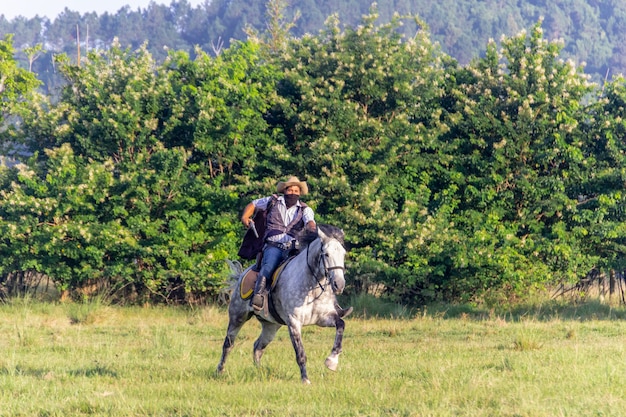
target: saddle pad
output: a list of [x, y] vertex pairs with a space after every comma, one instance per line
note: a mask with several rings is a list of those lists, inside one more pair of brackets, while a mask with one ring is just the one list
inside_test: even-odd
[[[258, 275], [258, 271], [254, 271], [253, 269], [248, 269], [241, 280], [240, 285], [240, 295], [242, 299], [247, 300], [252, 296]], [[278, 266], [272, 277], [270, 285], [270, 290], [273, 289], [277, 281], [278, 277], [286, 265], [292, 258], [290, 258]]]
[[258, 274], [258, 272], [251, 269], [247, 270], [240, 283], [240, 295], [242, 299], [247, 300], [252, 296]]

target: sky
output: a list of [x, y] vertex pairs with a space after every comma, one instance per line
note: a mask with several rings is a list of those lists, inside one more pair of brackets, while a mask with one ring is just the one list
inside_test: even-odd
[[[100, 15], [105, 12], [114, 13], [126, 5], [130, 6], [131, 10], [135, 10], [138, 8], [145, 9], [153, 1], [158, 4], [163, 4], [167, 5], [171, 4], [171, 0], [68, 0], [0, 0], [0, 13], [10, 20], [20, 15], [30, 19], [36, 15], [48, 17], [52, 20], [60, 14], [66, 7], [70, 10], [81, 13], [96, 12]], [[194, 7], [204, 3], [204, 0], [187, 0]]]

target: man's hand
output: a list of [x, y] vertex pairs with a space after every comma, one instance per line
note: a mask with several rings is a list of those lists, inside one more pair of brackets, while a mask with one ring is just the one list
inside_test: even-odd
[[250, 218], [249, 223], [249, 228], [251, 228], [256, 238], [260, 237], [259, 236], [255, 226], [254, 220], [253, 222]]
[[242, 215], [241, 220], [243, 224], [246, 228], [249, 228], [250, 226], [251, 219], [254, 213], [255, 209], [255, 207], [253, 203], [249, 203], [244, 209]]
[[317, 227], [315, 221], [309, 221], [306, 225], [306, 229], [311, 232], [316, 233], [317, 233]]

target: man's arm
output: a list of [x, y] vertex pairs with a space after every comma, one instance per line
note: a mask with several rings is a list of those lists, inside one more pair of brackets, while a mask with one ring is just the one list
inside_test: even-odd
[[312, 221], [307, 222], [306, 226], [305, 226], [308, 231], [312, 232], [316, 232], [317, 226], [316, 228], [316, 223], [314, 220], [310, 220]]
[[305, 224], [305, 229], [308, 231], [317, 233], [317, 226], [314, 217], [314, 213], [310, 206], [309, 208], [308, 206], [304, 208], [303, 216], [303, 220]]
[[254, 213], [255, 209], [255, 205], [251, 202], [244, 209], [241, 218], [241, 220], [243, 224], [246, 228], [249, 228], [251, 219]]

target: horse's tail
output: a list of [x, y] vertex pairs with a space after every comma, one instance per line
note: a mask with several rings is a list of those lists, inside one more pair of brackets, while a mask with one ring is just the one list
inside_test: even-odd
[[219, 292], [218, 296], [218, 300], [225, 305], [229, 304], [231, 297], [233, 292], [236, 288], [244, 269], [239, 261], [226, 260], [231, 269], [231, 273], [223, 288]]

